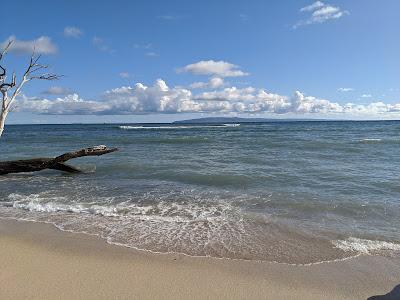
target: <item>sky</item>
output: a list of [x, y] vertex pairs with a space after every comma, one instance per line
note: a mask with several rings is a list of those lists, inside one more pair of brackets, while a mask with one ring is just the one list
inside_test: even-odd
[[316, 1], [304, 0], [268, 1], [263, 0], [233, 1], [120, 1], [25, 1], [15, 0], [12, 4], [13, 13], [2, 15], [2, 29], [0, 33], [0, 46], [4, 47], [8, 40], [13, 40], [12, 47], [1, 63], [11, 73], [14, 69], [20, 78], [33, 50], [42, 55], [41, 62], [50, 65], [50, 71], [63, 76], [57, 81], [32, 80], [21, 90], [7, 123], [144, 122], [166, 122], [190, 118], [217, 116], [288, 118], [367, 119], [400, 119], [400, 0], [348, 0]]

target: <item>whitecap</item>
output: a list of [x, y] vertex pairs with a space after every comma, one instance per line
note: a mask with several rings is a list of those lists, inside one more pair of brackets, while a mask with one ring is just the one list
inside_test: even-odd
[[383, 140], [379, 138], [365, 138], [360, 140], [362, 142], [378, 142]]

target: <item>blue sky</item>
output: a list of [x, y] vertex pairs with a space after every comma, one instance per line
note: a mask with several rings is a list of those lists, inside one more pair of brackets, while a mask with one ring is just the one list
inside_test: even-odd
[[57, 82], [36, 81], [27, 83], [9, 118], [9, 123], [100, 122], [147, 122], [168, 121], [190, 117], [231, 115], [264, 117], [313, 117], [367, 119], [400, 118], [400, 17], [400, 2], [396, 0], [330, 1], [298, 1], [42, 1], [13, 1], [13, 13], [3, 16], [3, 24], [7, 24], [0, 33], [0, 43], [13, 39], [14, 45], [3, 64], [20, 72], [25, 65], [33, 46], [43, 54], [42, 61], [51, 65], [54, 73], [66, 75]]

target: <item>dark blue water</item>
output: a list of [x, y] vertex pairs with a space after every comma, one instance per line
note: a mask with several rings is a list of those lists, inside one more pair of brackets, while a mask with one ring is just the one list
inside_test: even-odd
[[69, 162], [85, 170], [84, 174], [72, 175], [54, 171], [0, 176], [0, 216], [50, 222], [62, 229], [97, 234], [114, 243], [157, 252], [177, 252], [194, 255], [263, 260], [293, 263], [310, 263], [343, 258], [360, 254], [396, 255], [400, 247], [400, 121], [361, 122], [339, 121], [335, 122], [290, 122], [226, 125], [116, 124], [110, 125], [24, 125], [8, 126], [0, 142], [0, 160], [55, 156], [68, 151], [101, 144], [119, 147], [119, 152], [96, 158], [81, 158]]

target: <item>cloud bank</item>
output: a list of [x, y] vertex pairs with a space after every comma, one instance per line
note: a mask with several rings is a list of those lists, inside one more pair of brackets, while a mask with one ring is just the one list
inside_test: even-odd
[[98, 100], [84, 100], [77, 94], [73, 94], [51, 100], [21, 96], [16, 103], [15, 111], [38, 113], [42, 114], [91, 115], [126, 115], [145, 114], [200, 113], [239, 113], [258, 114], [262, 113], [281, 114], [334, 114], [343, 116], [347, 114], [356, 115], [374, 115], [378, 116], [383, 114], [400, 113], [400, 104], [387, 104], [380, 102], [376, 102], [365, 105], [360, 105], [349, 103], [344, 105], [324, 99], [305, 95], [298, 90], [290, 97], [268, 92], [264, 89], [258, 89], [253, 87], [239, 88], [233, 86], [217, 90], [206, 91], [195, 93], [189, 89], [178, 87], [169, 87], [164, 80], [158, 79], [153, 85], [147, 86], [139, 82], [133, 86], [124, 86], [103, 92]]

